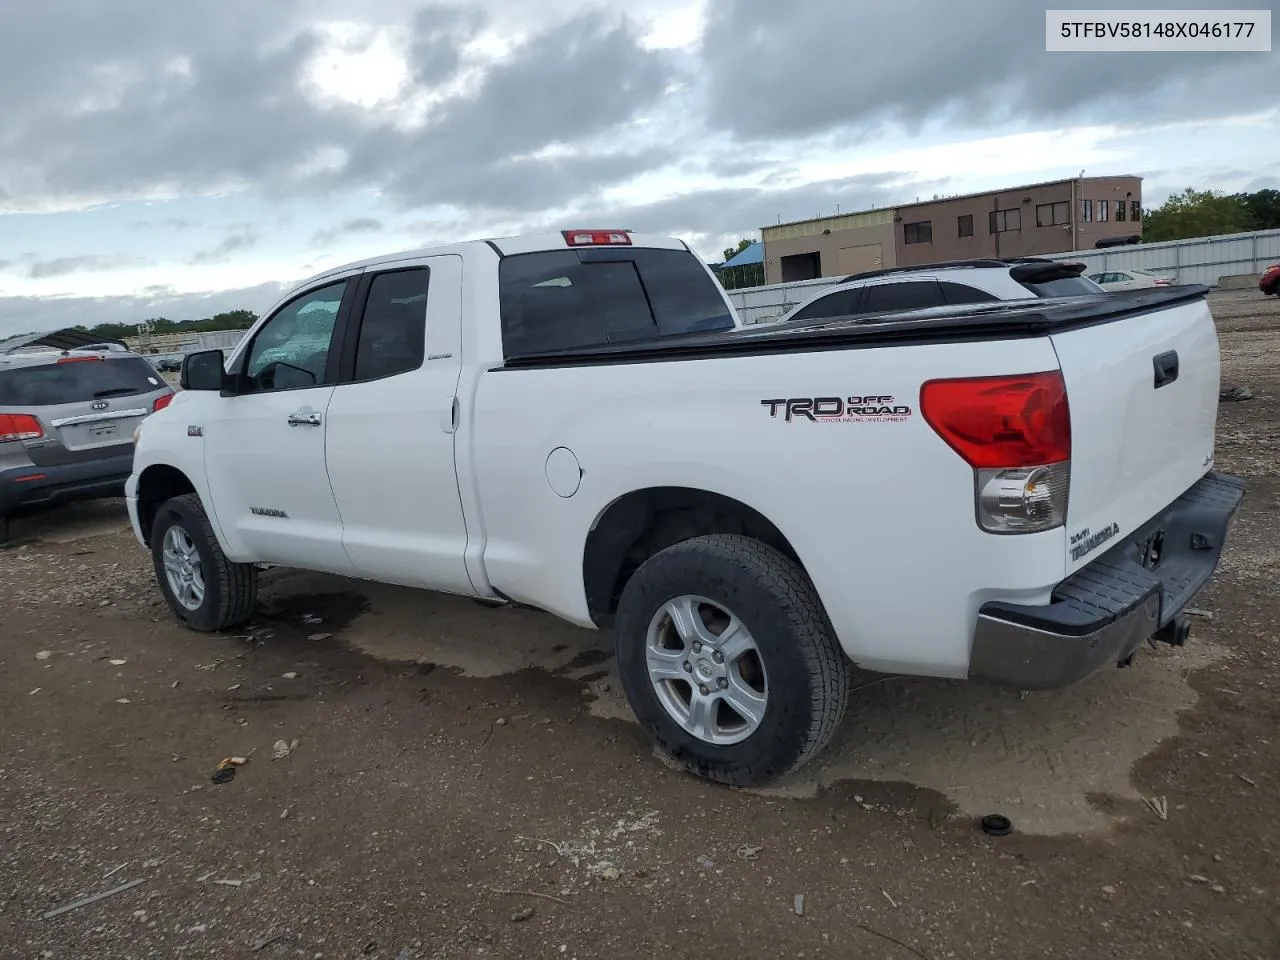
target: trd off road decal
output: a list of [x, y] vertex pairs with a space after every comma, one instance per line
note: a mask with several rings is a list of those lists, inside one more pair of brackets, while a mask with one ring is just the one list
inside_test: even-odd
[[770, 419], [783, 419], [788, 423], [798, 419], [822, 423], [904, 422], [912, 415], [912, 407], [897, 403], [893, 395], [857, 395], [844, 398], [838, 397], [811, 397], [761, 400], [761, 404], [769, 409]]

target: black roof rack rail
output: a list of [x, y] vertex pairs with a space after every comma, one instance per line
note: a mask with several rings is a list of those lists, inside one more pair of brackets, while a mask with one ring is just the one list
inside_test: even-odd
[[893, 275], [908, 272], [918, 272], [928, 270], [976, 268], [999, 268], [1021, 263], [1053, 263], [1057, 261], [1039, 257], [1010, 257], [1008, 258], [982, 258], [937, 262], [906, 266], [893, 267], [853, 274], [842, 278], [837, 283], [842, 283]]

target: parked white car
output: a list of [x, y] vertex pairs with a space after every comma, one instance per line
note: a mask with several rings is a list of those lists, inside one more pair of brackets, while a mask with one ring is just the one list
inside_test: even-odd
[[[854, 691], [850, 668], [993, 681], [1029, 688], [1061, 687], [1106, 667], [1127, 666], [1148, 639], [1182, 644], [1189, 630], [1184, 609], [1215, 570], [1244, 483], [1213, 471], [1220, 353], [1204, 287], [972, 304], [842, 320], [742, 328], [713, 274], [680, 240], [587, 230], [452, 245], [354, 263], [303, 282], [254, 326], [225, 364], [218, 350], [190, 355], [176, 399], [140, 426], [126, 500], [136, 538], [151, 551], [159, 588], [176, 617], [198, 632], [231, 629], [254, 615], [258, 564], [294, 567], [540, 608], [579, 626], [612, 630], [622, 684], [635, 715], [664, 750], [696, 774], [732, 784], [768, 783], [818, 754], [837, 728]], [[316, 333], [294, 322], [303, 311], [328, 317], [328, 349], [273, 363], [263, 353]]]
[[1114, 270], [1094, 273], [1089, 275], [1089, 279], [1096, 283], [1104, 290], [1111, 291], [1171, 286], [1174, 282], [1172, 278], [1160, 276], [1143, 271], [1128, 269], [1126, 270]]
[[945, 306], [959, 306], [998, 301], [1078, 296], [1102, 293], [1101, 287], [1080, 276], [1086, 266], [1079, 263], [1067, 263], [1041, 258], [986, 258], [882, 269], [848, 276], [784, 314], [776, 322], [784, 323]]

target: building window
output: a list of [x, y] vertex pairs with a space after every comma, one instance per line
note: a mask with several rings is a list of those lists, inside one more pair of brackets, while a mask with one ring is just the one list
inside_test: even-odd
[[1088, 199], [1081, 200], [1081, 221], [1084, 223], [1089, 223], [1093, 221], [1093, 201]]
[[1130, 219], [1135, 222], [1139, 221], [1141, 218], [1141, 210], [1140, 201], [1130, 201]]
[[1099, 222], [1107, 222], [1109, 219], [1109, 200], [1101, 200], [1097, 202], [1097, 218]]
[[1126, 212], [1125, 201], [1121, 200], [1117, 200], [1115, 203], [1115, 220], [1118, 222], [1122, 222], [1126, 220]]
[[904, 240], [905, 244], [926, 243], [931, 243], [932, 239], [931, 221], [926, 220], [917, 222], [904, 224]]
[[992, 211], [989, 216], [990, 233], [997, 233], [1015, 231], [1020, 231], [1021, 225], [1021, 212], [1019, 208], [1012, 208], [1003, 210]]
[[1036, 206], [1036, 218], [1038, 227], [1065, 225], [1070, 223], [1070, 206], [1068, 202], [1055, 202], [1057, 203], [1041, 204]]
[[963, 215], [957, 217], [958, 227], [958, 237], [972, 237], [974, 234], [973, 215]]

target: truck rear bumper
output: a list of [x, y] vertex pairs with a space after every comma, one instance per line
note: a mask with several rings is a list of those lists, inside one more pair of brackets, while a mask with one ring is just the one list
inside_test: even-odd
[[1070, 685], [1104, 667], [1126, 661], [1145, 640], [1157, 638], [1180, 644], [1187, 634], [1182, 612], [1217, 568], [1230, 523], [1244, 495], [1245, 483], [1241, 480], [1211, 471], [1138, 531], [1057, 586], [1049, 605], [1035, 606], [995, 602], [984, 604], [978, 614], [970, 660], [969, 677], [1032, 689], [1049, 689]]

